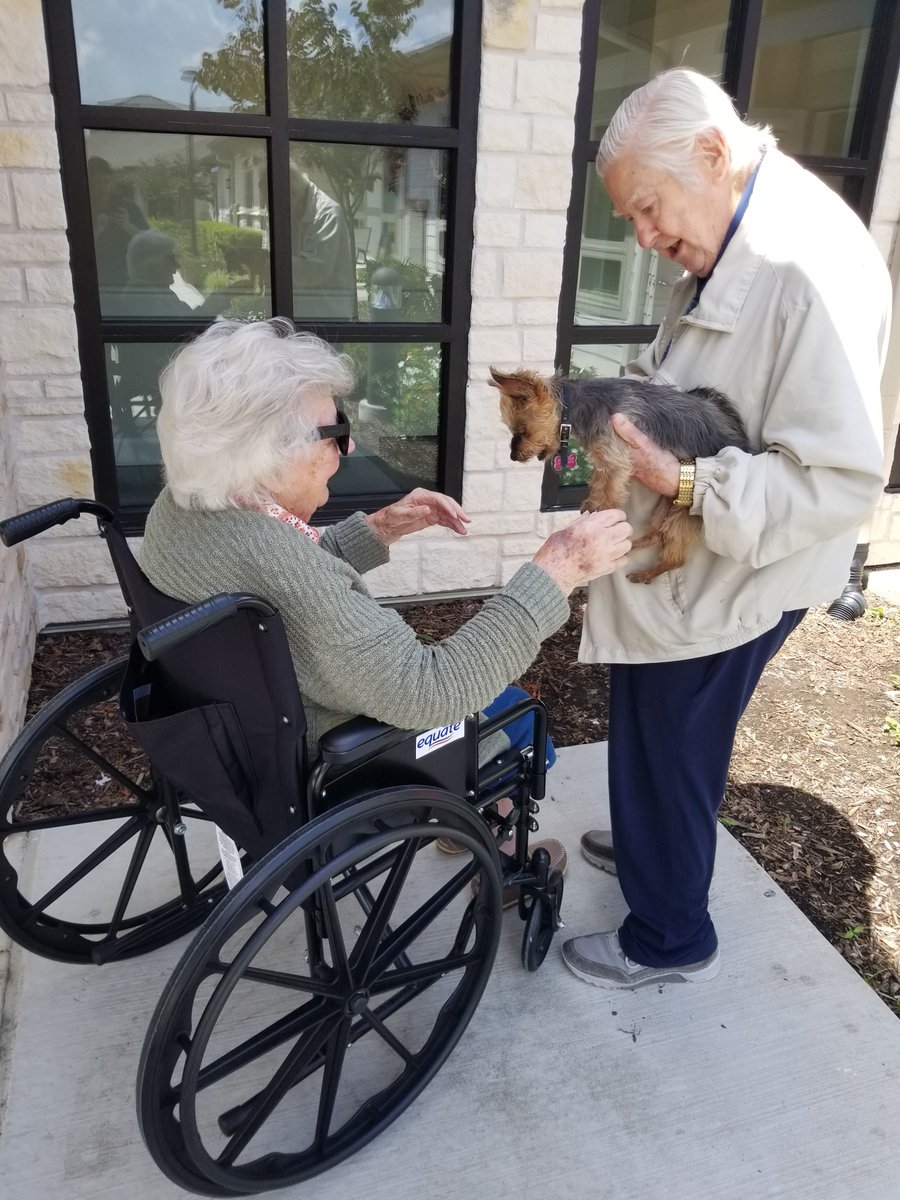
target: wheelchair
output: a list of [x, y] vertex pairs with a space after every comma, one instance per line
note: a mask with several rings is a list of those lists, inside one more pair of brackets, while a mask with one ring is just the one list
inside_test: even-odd
[[[130, 657], [99, 668], [65, 689], [29, 722], [0, 765], [0, 926], [27, 950], [65, 962], [106, 964], [151, 950], [197, 929], [156, 1006], [140, 1056], [136, 1102], [143, 1139], [160, 1169], [178, 1186], [205, 1195], [232, 1196], [288, 1186], [327, 1170], [367, 1144], [400, 1115], [436, 1075], [470, 1022], [489, 978], [501, 934], [502, 890], [517, 884], [524, 968], [538, 969], [560, 924], [563, 879], [541, 847], [529, 859], [528, 843], [545, 790], [547, 712], [531, 698], [486, 721], [475, 715], [439, 729], [414, 733], [359, 716], [329, 731], [309, 757], [303, 708], [279, 612], [259, 596], [223, 594], [192, 606], [158, 592], [142, 573], [112, 512], [94, 501], [65, 499], [0, 522], [0, 539], [9, 546], [85, 513], [96, 518], [123, 590], [132, 634]], [[533, 719], [533, 746], [479, 762], [479, 744], [526, 712]], [[460, 847], [452, 856], [428, 850], [441, 837]], [[498, 850], [512, 836], [513, 854]]]

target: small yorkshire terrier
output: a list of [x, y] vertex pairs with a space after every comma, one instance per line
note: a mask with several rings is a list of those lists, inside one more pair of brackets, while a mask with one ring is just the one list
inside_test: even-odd
[[[505, 373], [491, 368], [492, 384], [500, 390], [501, 417], [511, 432], [511, 459], [517, 462], [546, 458], [560, 451], [564, 466], [569, 432], [584, 446], [593, 470], [582, 512], [623, 507], [628, 493], [632, 468], [630, 449], [612, 428], [611, 417], [620, 411], [657, 444], [684, 460], [713, 456], [727, 445], [750, 451], [747, 435], [736, 409], [722, 394], [710, 388], [698, 388], [687, 391], [633, 377], [565, 379], [557, 374], [549, 379], [527, 370]], [[675, 506], [670, 498], [661, 496], [647, 531], [633, 542], [634, 550], [660, 544], [659, 562], [648, 569], [631, 573], [627, 578], [636, 583], [649, 583], [659, 575], [681, 566], [701, 531], [701, 518], [692, 516], [687, 508]]]

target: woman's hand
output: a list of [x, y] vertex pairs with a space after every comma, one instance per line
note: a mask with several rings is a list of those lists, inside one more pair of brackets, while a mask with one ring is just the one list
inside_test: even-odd
[[364, 518], [375, 534], [386, 547], [408, 534], [436, 525], [442, 526], [462, 535], [467, 534], [466, 525], [471, 521], [460, 505], [449, 496], [417, 487], [404, 498]]
[[633, 477], [645, 486], [663, 496], [673, 498], [678, 494], [680, 467], [679, 460], [675, 455], [659, 446], [620, 412], [612, 416], [612, 424], [616, 433], [628, 446], [631, 452]]
[[567, 597], [573, 589], [586, 583], [591, 579], [610, 573], [624, 566], [631, 549], [632, 528], [626, 521], [624, 511], [611, 509], [584, 514], [568, 527], [551, 535], [534, 557], [533, 561], [547, 571]]

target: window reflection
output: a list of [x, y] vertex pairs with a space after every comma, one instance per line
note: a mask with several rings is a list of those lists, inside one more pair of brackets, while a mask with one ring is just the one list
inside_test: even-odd
[[453, 0], [410, 0], [401, 4], [352, 4], [342, 0], [327, 5], [320, 0], [289, 0], [287, 19], [288, 77], [290, 114], [297, 117], [435, 125], [448, 125], [449, 118], [451, 41], [455, 6]]
[[333, 495], [378, 493], [409, 490], [416, 486], [436, 487], [438, 476], [438, 441], [442, 347], [433, 343], [348, 343], [338, 347], [352, 358], [357, 382], [354, 393], [343, 406], [351, 418], [356, 451], [343, 460], [329, 488]]
[[264, 69], [261, 0], [127, 0], [71, 0], [82, 103], [150, 108], [264, 112]]
[[639, 246], [632, 226], [624, 220], [613, 216], [611, 203], [592, 163], [587, 172], [584, 213], [574, 322], [581, 325], [609, 324], [658, 325], [667, 307], [672, 286], [684, 273], [680, 266], [652, 251]]
[[271, 313], [266, 150], [259, 139], [86, 130], [86, 148], [92, 219], [102, 315], [152, 319], [225, 315], [263, 317]]
[[291, 150], [291, 206], [295, 319], [431, 322], [441, 321], [443, 300], [447, 154], [443, 151], [322, 143], [295, 143]]
[[152, 504], [162, 485], [161, 460], [156, 431], [156, 420], [159, 409], [159, 375], [178, 347], [168, 343], [117, 343], [106, 344], [107, 387], [112, 428], [116, 472], [121, 506], [140, 506]]
[[597, 139], [604, 133], [614, 112], [626, 96], [662, 71], [675, 66], [689, 67], [712, 77], [720, 77], [724, 61], [724, 46], [730, 6], [728, 0], [644, 0], [637, 4], [632, 0], [603, 0], [600, 13], [600, 33], [597, 52], [591, 137]]
[[854, 3], [836, 3], [832, 0], [765, 0], [749, 108], [750, 120], [771, 124], [783, 150], [789, 153], [845, 157], [852, 152], [851, 144], [876, 0], [858, 0]]

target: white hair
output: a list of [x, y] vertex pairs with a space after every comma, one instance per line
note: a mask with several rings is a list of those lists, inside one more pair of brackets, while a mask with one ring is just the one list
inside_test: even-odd
[[219, 320], [179, 351], [160, 376], [161, 407], [157, 428], [166, 481], [177, 505], [216, 510], [236, 504], [236, 495], [252, 503], [264, 499], [292, 465], [317, 441], [314, 417], [309, 414], [307, 400], [325, 394], [340, 396], [348, 392], [354, 381], [349, 359], [312, 334], [296, 332], [290, 319], [279, 317], [263, 321]]
[[756, 126], [742, 120], [726, 92], [710, 78], [686, 68], [675, 68], [663, 72], [628, 96], [617, 109], [600, 144], [596, 166], [601, 174], [615, 161], [627, 154], [632, 154], [645, 164], [681, 179], [688, 187], [697, 188], [702, 181], [697, 166], [697, 139], [716, 130], [720, 131], [730, 155], [730, 170], [735, 177], [753, 166], [763, 151], [777, 144], [769, 126]]
[[175, 239], [155, 229], [147, 229], [136, 234], [130, 239], [126, 252], [126, 263], [129, 279], [146, 279], [149, 267], [157, 267], [170, 255], [174, 255], [177, 245]]

